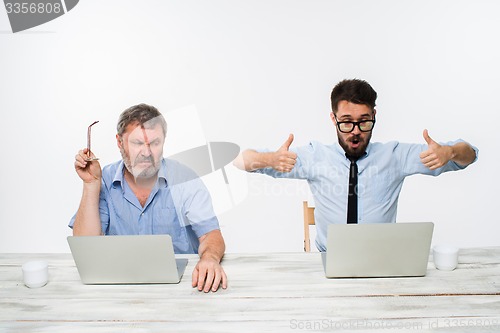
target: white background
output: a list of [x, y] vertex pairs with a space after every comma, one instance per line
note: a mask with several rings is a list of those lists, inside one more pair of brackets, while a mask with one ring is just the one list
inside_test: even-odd
[[[0, 252], [69, 252], [65, 237], [71, 233], [67, 223], [77, 209], [81, 193], [81, 184], [73, 169], [74, 154], [86, 144], [86, 128], [93, 120], [101, 120], [93, 129], [93, 149], [103, 165], [120, 158], [114, 137], [117, 117], [128, 106], [143, 102], [157, 106], [168, 117], [168, 112], [191, 106], [196, 108], [206, 141], [232, 141], [244, 148], [278, 148], [291, 132], [295, 134], [295, 145], [303, 145], [314, 139], [328, 144], [337, 140], [329, 118], [329, 94], [334, 84], [345, 78], [361, 78], [369, 81], [379, 94], [377, 122], [372, 141], [423, 142], [422, 131], [426, 127], [437, 142], [463, 138], [480, 148], [479, 160], [464, 171], [445, 174], [439, 177], [414, 176], [407, 179], [400, 196], [398, 221], [435, 221], [434, 243], [453, 243], [463, 247], [499, 245], [499, 216], [497, 212], [498, 164], [498, 138], [500, 53], [498, 38], [500, 30], [500, 1], [462, 1], [371, 1], [268, 0], [222, 1], [192, 0], [162, 1], [84, 0], [63, 17], [24, 32], [12, 34], [5, 9], [0, 7], [0, 110], [1, 114], [0, 213]], [[307, 184], [293, 180], [280, 180], [228, 170], [232, 178], [245, 179], [244, 199], [219, 216], [229, 252], [302, 251], [302, 201], [309, 198]], [[165, 156], [175, 150], [175, 142], [167, 141]]]

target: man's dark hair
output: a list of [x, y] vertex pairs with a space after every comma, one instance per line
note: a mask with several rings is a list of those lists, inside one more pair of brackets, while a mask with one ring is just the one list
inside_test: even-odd
[[375, 105], [377, 94], [375, 91], [366, 81], [358, 79], [354, 79], [348, 80], [347, 79], [338, 83], [333, 89], [331, 95], [331, 104], [333, 113], [336, 113], [338, 110], [338, 103], [344, 100], [356, 104], [361, 104], [369, 106], [373, 112]]
[[149, 128], [160, 124], [162, 127], [164, 135], [166, 136], [167, 126], [166, 122], [164, 118], [160, 112], [153, 106], [145, 104], [139, 104], [134, 106], [130, 107], [121, 113], [117, 125], [117, 134], [121, 137], [125, 131], [128, 125], [132, 124], [136, 124], [142, 127], [147, 127]]

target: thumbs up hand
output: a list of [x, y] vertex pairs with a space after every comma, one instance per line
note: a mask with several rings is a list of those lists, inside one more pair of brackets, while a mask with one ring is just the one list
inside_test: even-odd
[[453, 157], [453, 149], [449, 146], [444, 146], [440, 145], [431, 138], [428, 133], [427, 128], [423, 132], [423, 136], [428, 145], [428, 149], [420, 154], [421, 161], [425, 166], [431, 170], [434, 170], [443, 166], [449, 162]]
[[284, 143], [277, 151], [272, 154], [272, 158], [269, 164], [276, 170], [282, 172], [290, 172], [294, 167], [297, 158], [297, 154], [293, 152], [289, 151], [289, 146], [290, 147], [294, 139], [293, 134], [290, 134], [288, 138]]
[[285, 151], [289, 151], [289, 147], [290, 147], [294, 139], [294, 135], [292, 134], [290, 134], [288, 138], [284, 143], [279, 149], [280, 150]]

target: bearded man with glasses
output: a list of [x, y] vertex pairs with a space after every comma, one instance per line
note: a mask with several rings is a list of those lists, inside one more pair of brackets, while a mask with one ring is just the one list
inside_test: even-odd
[[[293, 139], [293, 133], [277, 151], [261, 150], [246, 150], [235, 160], [234, 165], [246, 171], [262, 173], [277, 178], [294, 178], [307, 180], [314, 196], [316, 228], [317, 232], [316, 245], [320, 251], [326, 251], [326, 237], [328, 223], [362, 223], [395, 222], [399, 195], [405, 177], [415, 174], [422, 174], [436, 176], [444, 172], [464, 169], [477, 159], [478, 149], [461, 140], [444, 143], [436, 143], [429, 135], [427, 130], [422, 131], [426, 144], [407, 144], [394, 141], [387, 143], [369, 143], [375, 124], [377, 92], [365, 81], [357, 79], [340, 81], [334, 88], [331, 94], [332, 111], [330, 116], [337, 132], [338, 144], [328, 145], [313, 141], [309, 145], [290, 149]], [[347, 198], [352, 197], [353, 188], [356, 195], [353, 218], [349, 218], [351, 208]], [[355, 174], [355, 183], [352, 182], [353, 170]]]

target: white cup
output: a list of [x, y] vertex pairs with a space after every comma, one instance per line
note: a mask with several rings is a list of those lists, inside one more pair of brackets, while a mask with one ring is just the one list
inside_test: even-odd
[[46, 285], [48, 281], [48, 263], [45, 261], [31, 261], [22, 265], [23, 276], [23, 280], [26, 286], [30, 288], [37, 288], [42, 287]]
[[457, 247], [446, 245], [438, 245], [433, 248], [433, 258], [434, 264], [437, 269], [446, 271], [450, 271], [454, 270], [457, 266], [458, 262], [458, 254], [459, 250]]

